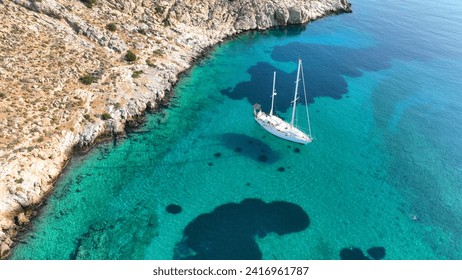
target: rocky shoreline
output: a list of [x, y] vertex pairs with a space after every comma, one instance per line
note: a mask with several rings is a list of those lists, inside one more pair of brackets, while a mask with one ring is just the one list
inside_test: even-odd
[[[148, 110], [155, 110], [168, 102], [169, 93], [183, 72], [189, 70], [196, 60], [218, 43], [246, 30], [263, 30], [274, 26], [305, 23], [332, 13], [352, 12], [348, 0], [257, 0], [207, 0], [199, 3], [191, 0], [166, 0], [149, 3], [139, 0], [124, 1], [120, 0], [75, 1], [59, 0], [0, 0], [0, 13], [4, 14], [0, 37], [5, 44], [0, 49], [0, 259], [7, 258], [19, 232], [28, 228], [30, 218], [52, 190], [54, 183], [75, 151], [87, 150], [105, 136], [123, 135], [127, 124], [134, 122]], [[85, 75], [91, 82], [83, 83]], [[135, 57], [128, 57], [130, 51]]]

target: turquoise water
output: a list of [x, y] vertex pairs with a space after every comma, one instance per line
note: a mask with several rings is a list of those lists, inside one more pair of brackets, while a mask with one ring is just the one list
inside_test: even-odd
[[[247, 33], [217, 48], [179, 82], [169, 108], [148, 116], [145, 125], [122, 141], [100, 145], [85, 157], [74, 157], [30, 231], [14, 249], [12, 259], [331, 259], [365, 258], [386, 259], [462, 259], [462, 75], [462, 19], [462, 6], [457, 0], [429, 1], [376, 1], [352, 0], [354, 13], [328, 17], [304, 26]], [[297, 57], [302, 57], [310, 99], [311, 124], [316, 141], [306, 146], [290, 143], [271, 136], [254, 122], [252, 112], [252, 103], [259, 102], [268, 110], [274, 69], [278, 72], [277, 114], [289, 118], [289, 93], [293, 91]]]

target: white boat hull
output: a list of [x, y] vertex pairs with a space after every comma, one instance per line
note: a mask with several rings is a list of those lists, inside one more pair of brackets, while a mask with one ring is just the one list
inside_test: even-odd
[[255, 120], [266, 130], [275, 136], [293, 142], [305, 145], [313, 141], [311, 137], [305, 134], [305, 133], [276, 116], [272, 115], [268, 115], [261, 111], [255, 114]]

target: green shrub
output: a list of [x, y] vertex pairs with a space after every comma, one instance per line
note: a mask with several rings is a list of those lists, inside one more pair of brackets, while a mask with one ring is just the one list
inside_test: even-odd
[[117, 25], [114, 23], [110, 23], [106, 25], [106, 29], [112, 32], [116, 31], [117, 29]]
[[84, 117], [88, 122], [91, 118], [92, 117], [88, 114], [85, 114]]
[[162, 14], [165, 10], [165, 8], [161, 6], [156, 6], [155, 8], [155, 12], [158, 14]]
[[155, 63], [154, 65], [148, 58], [146, 61], [146, 64], [150, 67], [155, 67]]
[[0, 98], [2, 99], [6, 97], [6, 94], [4, 93], [0, 93]]
[[23, 183], [24, 181], [24, 179], [22, 178], [18, 178], [20, 179], [16, 179], [15, 182], [19, 184]]
[[134, 71], [132, 74], [132, 78], [139, 78], [140, 76], [143, 72], [142, 70], [137, 70], [139, 71]]
[[96, 78], [91, 74], [87, 74], [79, 78], [79, 81], [84, 84], [87, 85], [89, 85], [93, 83], [94, 81], [95, 83]]
[[82, 2], [89, 8], [91, 8], [96, 4], [96, 0], [79, 0]]
[[153, 54], [156, 56], [163, 56], [164, 54], [163, 50], [159, 49], [158, 49], [154, 51], [153, 50]]
[[137, 57], [133, 52], [134, 51], [128, 50], [126, 54], [125, 55], [125, 60], [129, 62], [131, 62], [136, 61]]
[[43, 136], [39, 136], [41, 137], [38, 137], [36, 141], [40, 143], [44, 141], [44, 137]]
[[106, 112], [102, 114], [101, 117], [102, 120], [107, 120], [111, 119], [111, 115], [108, 113]]

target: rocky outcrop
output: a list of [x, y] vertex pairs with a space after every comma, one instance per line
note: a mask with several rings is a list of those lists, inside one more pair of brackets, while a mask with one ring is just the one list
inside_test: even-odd
[[278, 0], [268, 1], [263, 0], [249, 1], [242, 0], [220, 1], [206, 1], [199, 3], [193, 0], [177, 1], [171, 8], [167, 16], [167, 21], [174, 24], [179, 22], [188, 26], [192, 26], [199, 27], [204, 30], [215, 31], [219, 29], [228, 33], [233, 34], [240, 31], [254, 29], [266, 29], [277, 25], [298, 24], [314, 20], [327, 14], [341, 11], [346, 12], [351, 11], [350, 6], [346, 1], [306, 1], [292, 0], [282, 1]]
[[[0, 128], [0, 258], [5, 258], [9, 252], [17, 232], [26, 225], [35, 207], [45, 199], [75, 147], [90, 147], [102, 134], [123, 133], [125, 124], [130, 120], [142, 114], [149, 107], [155, 108], [165, 97], [177, 80], [178, 74], [190, 67], [194, 60], [208, 48], [230, 36], [249, 29], [265, 29], [273, 26], [308, 22], [330, 13], [347, 12], [351, 9], [346, 0], [165, 0], [154, 1], [132, 0], [99, 0], [90, 8], [79, 0], [0, 0], [0, 12], [2, 16], [0, 32]], [[129, 49], [137, 56], [131, 62], [124, 58]], [[86, 84], [82, 83], [85, 74], [91, 78]]]
[[66, 7], [58, 2], [51, 0], [34, 1], [28, 0], [14, 0], [12, 1], [32, 11], [44, 14], [59, 20], [63, 20], [78, 34], [82, 34], [101, 45], [102, 46], [107, 46], [112, 49], [119, 52], [128, 50], [127, 46], [123, 41], [118, 38], [118, 36], [102, 29], [88, 22], [76, 15], [72, 14], [72, 8]]

